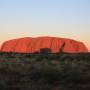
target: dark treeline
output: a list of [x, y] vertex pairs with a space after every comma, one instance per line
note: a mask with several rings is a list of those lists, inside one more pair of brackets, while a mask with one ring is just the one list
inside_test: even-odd
[[90, 90], [90, 53], [66, 53], [64, 52], [52, 53], [48, 50], [41, 50], [40, 52], [30, 53], [22, 53], [4, 52], [0, 52], [0, 90]]
[[21, 62], [25, 60], [26, 63], [27, 61], [29, 62], [33, 61], [31, 60], [34, 59], [38, 60], [39, 58], [39, 60], [44, 58], [45, 60], [45, 58], [49, 60], [55, 59], [56, 60], [66, 60], [67, 59], [72, 60], [76, 60], [74, 59], [79, 60], [89, 60], [90, 58], [90, 53], [89, 52], [85, 53], [70, 53], [62, 52], [52, 53], [50, 49], [46, 48], [45, 49], [41, 49], [39, 52], [29, 53], [25, 53], [11, 52], [0, 52], [0, 60], [1, 62], [4, 61], [8, 62], [8, 60], [11, 61], [9, 60], [13, 61], [13, 60], [17, 62], [18, 60], [20, 62], [21, 60]]

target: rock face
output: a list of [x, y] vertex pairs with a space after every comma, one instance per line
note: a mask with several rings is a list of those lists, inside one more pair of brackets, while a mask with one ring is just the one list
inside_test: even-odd
[[60, 51], [72, 53], [89, 52], [88, 51], [88, 50], [85, 45], [81, 42], [80, 42], [73, 40], [64, 38], [50, 37], [40, 37], [34, 38], [30, 37], [27, 37], [23, 38], [15, 39], [4, 42], [2, 46], [0, 51], [5, 52], [15, 52], [30, 53], [36, 52], [38, 51], [39, 53], [40, 49], [45, 48], [50, 48], [53, 53], [59, 52]]

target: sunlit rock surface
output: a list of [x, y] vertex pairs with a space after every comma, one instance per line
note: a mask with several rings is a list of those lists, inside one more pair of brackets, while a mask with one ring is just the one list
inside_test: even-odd
[[37, 52], [38, 51], [39, 53], [40, 49], [45, 48], [50, 48], [53, 53], [59, 52], [62, 51], [60, 52], [64, 51], [63, 52], [75, 53], [88, 52], [88, 50], [86, 46], [81, 42], [70, 39], [64, 38], [55, 37], [51, 37], [45, 36], [47, 37], [37, 37], [35, 38], [31, 37], [27, 37], [15, 39], [9, 40], [3, 43], [0, 50], [2, 52], [17, 52], [26, 53], [30, 53]]

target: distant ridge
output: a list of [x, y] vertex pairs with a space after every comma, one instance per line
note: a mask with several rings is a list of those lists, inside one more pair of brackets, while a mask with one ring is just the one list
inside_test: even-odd
[[46, 36], [42, 37], [44, 36], [40, 37], [33, 37], [35, 38], [31, 37], [27, 37], [15, 39], [9, 40], [4, 42], [2, 46], [1, 47], [0, 51], [3, 52], [16, 52], [27, 53], [31, 53], [39, 51], [38, 52], [40, 51], [40, 49], [44, 48], [48, 48], [52, 50], [51, 51], [54, 53], [58, 52], [62, 52], [63, 50], [63, 52], [76, 53], [88, 52], [88, 50], [86, 46], [81, 42], [66, 38], [52, 37]]

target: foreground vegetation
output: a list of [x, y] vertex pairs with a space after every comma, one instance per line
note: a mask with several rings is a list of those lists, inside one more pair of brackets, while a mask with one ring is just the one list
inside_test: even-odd
[[28, 53], [12, 53], [1, 52], [0, 55], [0, 90], [90, 90], [90, 53], [76, 53], [78, 54], [72, 53], [73, 54], [65, 53], [48, 53], [44, 52], [38, 53], [36, 52], [32, 54]]

